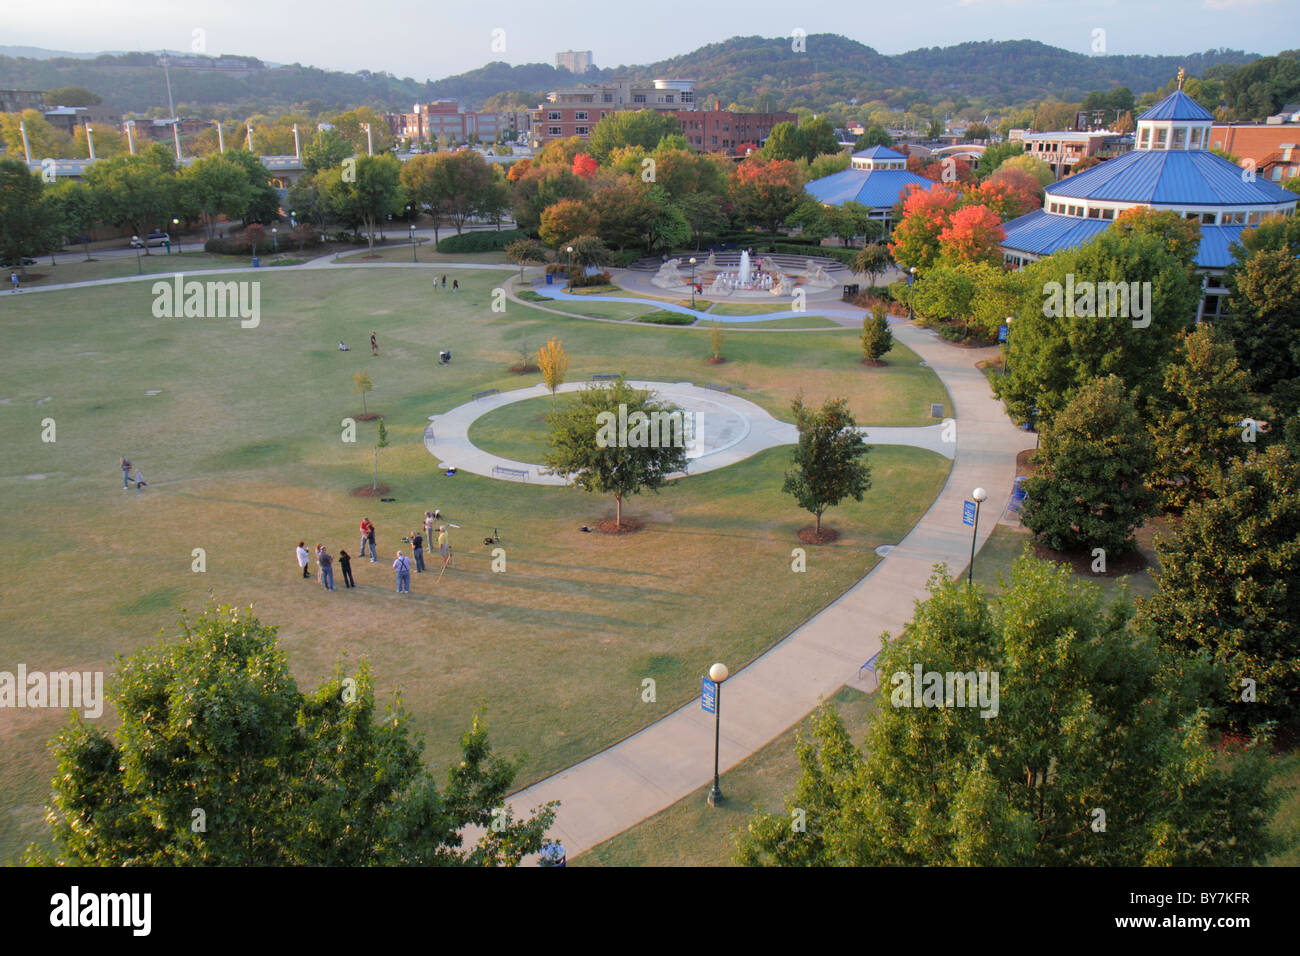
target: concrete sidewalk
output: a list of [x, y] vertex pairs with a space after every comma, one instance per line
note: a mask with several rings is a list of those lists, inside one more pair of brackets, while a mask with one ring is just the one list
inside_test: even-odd
[[[971, 543], [970, 528], [962, 524], [962, 505], [977, 485], [988, 489], [989, 499], [981, 514], [978, 543], [986, 541], [1010, 497], [1017, 453], [1029, 445], [1026, 434], [1010, 423], [975, 363], [998, 353], [996, 349], [959, 349], [909, 325], [898, 325], [893, 333], [932, 367], [948, 389], [956, 409], [957, 447], [952, 471], [944, 490], [904, 540], [851, 589], [723, 685], [720, 766], [727, 770], [781, 734], [842, 685], [855, 682], [861, 665], [880, 649], [882, 631], [898, 635], [913, 614], [914, 602], [926, 598], [926, 584], [936, 563], [946, 563], [953, 574], [968, 564]], [[713, 718], [701, 710], [698, 697], [654, 724], [578, 764], [516, 793], [509, 801], [517, 814], [552, 800], [561, 801], [552, 834], [572, 857], [640, 822], [707, 784], [712, 778]], [[700, 661], [701, 676], [711, 661]]]

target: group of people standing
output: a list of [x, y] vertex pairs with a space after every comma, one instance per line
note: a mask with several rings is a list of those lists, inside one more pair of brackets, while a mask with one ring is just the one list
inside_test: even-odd
[[[436, 522], [441, 516], [440, 511], [425, 512], [422, 535], [419, 527], [408, 535], [411, 544], [416, 574], [426, 570], [424, 556], [426, 543], [432, 544], [435, 539], [444, 570], [452, 561], [450, 544], [446, 526]], [[317, 544], [315, 552], [319, 580], [325, 590], [335, 590], [333, 570], [335, 559], [322, 544]], [[412, 558], [406, 557], [402, 550], [397, 549], [392, 567], [396, 577], [396, 592], [409, 594]], [[367, 516], [360, 522], [360, 556], [365, 558], [368, 548], [371, 563], [377, 563], [376, 534], [374, 525]], [[346, 588], [356, 587], [351, 566], [351, 555], [341, 549], [337, 559]], [[296, 550], [296, 556], [304, 579], [310, 578], [309, 567], [312, 556], [303, 541], [299, 541]]]

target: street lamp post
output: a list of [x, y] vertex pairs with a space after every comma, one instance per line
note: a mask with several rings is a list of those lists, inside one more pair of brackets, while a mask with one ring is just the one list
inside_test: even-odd
[[972, 496], [976, 504], [974, 520], [972, 528], [972, 538], [970, 563], [968, 569], [968, 585], [973, 584], [973, 565], [975, 557], [976, 538], [978, 526], [978, 518], [980, 505], [987, 497], [987, 491], [982, 487], [978, 487], [974, 489]]
[[135, 249], [137, 257], [138, 273], [142, 275], [142, 266], [140, 252], [140, 239], [138, 235], [132, 235], [132, 244]]
[[568, 279], [568, 288], [572, 289], [572, 259], [574, 250], [571, 245], [567, 247], [568, 259], [567, 277]]
[[908, 289], [909, 321], [913, 319], [914, 315], [913, 306], [913, 285], [917, 271], [915, 265], [909, 269], [907, 280]]
[[417, 263], [416, 252], [417, 246], [416, 248], [415, 226], [413, 222], [409, 226], [409, 234], [412, 247], [412, 259], [413, 263]]
[[179, 254], [183, 251], [179, 237], [179, 227], [180, 223], [178, 218], [174, 217], [172, 221], [173, 232], [176, 234], [177, 238], [176, 243], [177, 253]]
[[1007, 326], [1007, 338], [1006, 342], [1007, 354], [1006, 360], [1004, 366], [1004, 373], [1009, 375], [1010, 367], [1010, 331], [1013, 320], [1013, 316], [1007, 316], [1005, 321]]
[[278, 228], [273, 226], [272, 230], [273, 238], [273, 253], [278, 261]]
[[695, 309], [695, 291], [696, 287], [695, 274], [695, 270], [697, 261], [695, 257], [691, 257], [689, 261], [692, 269], [691, 276], [691, 308]]
[[715, 761], [713, 786], [708, 796], [708, 802], [710, 806], [717, 806], [723, 798], [719, 783], [720, 706], [721, 685], [729, 676], [729, 671], [725, 664], [719, 662], [711, 665], [708, 676], [715, 686], [714, 702], [715, 724]]

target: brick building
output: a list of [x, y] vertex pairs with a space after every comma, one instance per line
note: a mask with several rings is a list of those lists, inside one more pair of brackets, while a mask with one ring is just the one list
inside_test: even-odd
[[1210, 146], [1220, 148], [1244, 161], [1253, 160], [1256, 177], [1279, 184], [1300, 174], [1300, 124], [1258, 124], [1216, 125], [1211, 128]]
[[797, 122], [796, 114], [783, 112], [769, 113], [733, 112], [715, 109], [678, 111], [674, 114], [681, 125], [688, 144], [703, 152], [723, 153], [730, 156], [745, 156], [748, 150], [760, 148], [775, 125], [784, 122]]
[[455, 101], [442, 100], [425, 104], [415, 104], [412, 112], [387, 115], [390, 130], [395, 137], [409, 140], [413, 143], [430, 143], [442, 137], [455, 142], [479, 140], [491, 142], [503, 135], [513, 138], [529, 129], [529, 115], [526, 111], [478, 112], [461, 110]]

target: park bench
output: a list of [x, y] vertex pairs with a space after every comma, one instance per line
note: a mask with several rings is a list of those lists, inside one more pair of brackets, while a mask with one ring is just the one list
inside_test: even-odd
[[472, 394], [472, 399], [477, 400], [487, 396], [500, 393], [498, 388], [492, 388], [477, 392]]
[[492, 476], [511, 480], [528, 481], [529, 477], [529, 473], [527, 470], [510, 468], [502, 466], [494, 466], [491, 472]]

